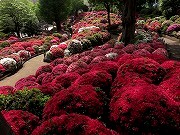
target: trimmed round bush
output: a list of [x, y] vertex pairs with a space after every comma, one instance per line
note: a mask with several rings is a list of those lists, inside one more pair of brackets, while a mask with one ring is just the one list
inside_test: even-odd
[[52, 71], [52, 66], [48, 65], [44, 65], [46, 66], [42, 66], [38, 68], [35, 74], [36, 78], [37, 77], [41, 74], [47, 72], [47, 73], [51, 73]]
[[43, 111], [43, 120], [45, 120], [53, 117], [54, 116], [60, 116], [64, 114], [73, 113], [77, 113], [82, 114], [95, 118], [97, 118], [103, 115], [103, 108], [104, 106], [102, 94], [96, 92], [95, 88], [93, 86], [89, 85], [85, 85], [79, 86], [81, 85], [77, 86], [73, 86], [59, 92], [54, 95], [46, 104]]
[[63, 64], [58, 64], [58, 65], [53, 67], [52, 72], [53, 74], [57, 76], [57, 75], [61, 75], [61, 74], [65, 73], [68, 67], [67, 65]]
[[60, 87], [61, 89], [61, 87], [68, 88], [70, 85], [71, 87], [71, 85], [76, 79], [80, 77], [81, 76], [77, 73], [75, 72], [71, 72], [69, 73], [65, 73], [56, 77], [52, 82], [54, 86]]
[[13, 94], [14, 92], [14, 87], [10, 86], [0, 86], [0, 95], [3, 94], [4, 95]]
[[107, 128], [106, 128], [104, 124], [95, 119], [92, 119], [87, 116], [76, 114], [72, 113], [74, 114], [62, 115], [59, 117], [53, 117], [52, 119], [45, 121], [33, 131], [31, 135], [43, 135], [52, 134], [71, 135], [92, 135], [98, 134], [105, 135], [120, 135], [114, 131]]
[[14, 133], [14, 135], [30, 135], [33, 130], [39, 125], [39, 118], [36, 116], [26, 111], [18, 110], [12, 110], [10, 111], [2, 111], [2, 113], [4, 117], [8, 123], [11, 127]]
[[63, 59], [62, 58], [58, 58], [54, 60], [50, 63], [50, 66], [54, 67], [58, 65], [59, 64], [63, 64]]
[[139, 77], [147, 81], [148, 82], [152, 83], [157, 84], [161, 82], [166, 73], [164, 69], [160, 66], [160, 64], [153, 60], [148, 58], [134, 58], [136, 59], [128, 60], [118, 69], [117, 78], [117, 79], [122, 78], [126, 79], [129, 74], [138, 74], [138, 78]]
[[110, 108], [111, 111], [110, 116], [111, 121], [114, 123], [117, 131], [121, 131], [124, 130], [130, 134], [178, 134], [180, 129], [180, 121], [179, 116], [180, 118], [179, 104], [180, 103], [176, 102], [165, 93], [164, 93], [162, 89], [156, 89], [156, 87], [152, 85], [146, 86], [132, 87], [122, 93], [119, 97], [115, 96], [111, 99]]
[[81, 75], [89, 71], [88, 66], [85, 62], [79, 61], [75, 62], [73, 62], [73, 63], [69, 65], [66, 71], [66, 73], [75, 72], [76, 72]]
[[74, 54], [79, 53], [83, 51], [83, 47], [81, 41], [73, 39], [73, 40], [69, 42], [67, 49], [69, 50], [71, 54]]
[[89, 72], [82, 75], [83, 76], [78, 77], [78, 78], [74, 83], [73, 85], [91, 85], [95, 87], [100, 87], [107, 95], [109, 92], [109, 90], [111, 86], [112, 80], [112, 76], [110, 74], [103, 70], [93, 70]]
[[133, 44], [129, 44], [122, 49], [123, 50], [127, 53], [131, 54], [136, 50], [136, 46]]

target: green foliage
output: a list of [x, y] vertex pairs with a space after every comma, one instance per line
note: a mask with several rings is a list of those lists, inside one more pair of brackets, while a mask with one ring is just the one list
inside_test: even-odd
[[172, 16], [180, 13], [180, 1], [178, 0], [163, 0], [162, 3], [161, 10], [162, 8], [163, 13], [167, 18], [168, 19]]
[[60, 39], [62, 38], [62, 34], [58, 33], [53, 33], [52, 36], [57, 37]]
[[43, 19], [49, 23], [53, 23], [54, 21], [56, 24], [58, 32], [60, 29], [60, 23], [65, 20], [66, 20], [71, 10], [72, 6], [71, 0], [39, 0], [39, 11]]
[[71, 12], [76, 14], [76, 13], [78, 10], [83, 9], [84, 5], [85, 6], [83, 2], [83, 0], [70, 0], [72, 1], [72, 5]]
[[0, 39], [4, 39], [4, 38], [8, 37], [8, 34], [6, 34], [2, 32], [0, 32]]
[[6, 41], [5, 41], [0, 44], [0, 48], [2, 48], [10, 46], [10, 43]]
[[17, 91], [15, 94], [11, 95], [0, 95], [0, 110], [18, 110], [18, 109], [30, 112], [36, 115], [41, 117], [43, 109], [45, 104], [50, 98], [50, 96], [44, 95], [40, 90], [34, 89], [30, 89], [32, 90], [27, 90]]
[[1, 0], [0, 3], [0, 31], [3, 31], [7, 33], [10, 32], [16, 32], [18, 35], [19, 37], [19, 34], [22, 28], [28, 24], [30, 28], [29, 22], [33, 22], [34, 24], [38, 23], [38, 20], [33, 9], [32, 8], [32, 3], [30, 1], [26, 0]]

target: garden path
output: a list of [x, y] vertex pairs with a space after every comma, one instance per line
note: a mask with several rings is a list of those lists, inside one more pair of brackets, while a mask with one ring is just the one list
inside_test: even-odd
[[171, 58], [169, 59], [180, 60], [180, 40], [175, 40], [171, 38], [170, 38], [167, 36], [163, 38], [164, 41], [166, 45], [167, 51], [169, 52], [169, 56]]
[[11, 76], [7, 77], [4, 79], [0, 81], [0, 86], [14, 86], [17, 81], [22, 78], [26, 77], [30, 75], [34, 75], [36, 71], [38, 68], [38, 67], [49, 64], [44, 62], [43, 61], [44, 55], [42, 55], [44, 54], [40, 55], [29, 60], [30, 61], [25, 62], [23, 66], [18, 72]]

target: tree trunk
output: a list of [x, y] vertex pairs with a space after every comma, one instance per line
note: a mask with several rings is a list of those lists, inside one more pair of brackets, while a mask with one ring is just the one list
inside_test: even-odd
[[61, 30], [61, 25], [60, 21], [56, 21], [55, 23], [56, 23], [57, 32], [60, 32]]
[[111, 24], [110, 15], [110, 4], [108, 3], [104, 3], [104, 5], [106, 9], [108, 14], [107, 15], [108, 23], [110, 29]]
[[126, 46], [127, 44], [128, 46], [128, 44], [133, 42], [135, 30], [135, 25], [136, 21], [135, 17], [136, 9], [136, 0], [124, 0], [124, 7], [122, 19], [123, 30], [122, 31], [122, 39]]
[[14, 134], [11, 128], [5, 119], [1, 112], [0, 113], [0, 131], [1, 133], [0, 134], [5, 135], [14, 135]]
[[20, 38], [21, 37], [20, 34], [20, 29], [18, 25], [16, 25], [15, 28], [15, 32], [16, 32], [18, 37]]

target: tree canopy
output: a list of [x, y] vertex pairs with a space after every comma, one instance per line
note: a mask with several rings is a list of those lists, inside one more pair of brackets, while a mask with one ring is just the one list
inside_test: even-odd
[[3, 31], [7, 33], [10, 32], [16, 32], [19, 37], [20, 37], [20, 33], [22, 28], [28, 24], [30, 22], [32, 22], [36, 24], [38, 23], [38, 20], [36, 16], [34, 11], [31, 9], [32, 7], [31, 3], [27, 0], [1, 0], [0, 3], [0, 31]]
[[60, 31], [61, 29], [61, 25], [60, 25], [62, 21], [66, 20], [71, 10], [72, 5], [72, 1], [70, 0], [39, 0], [39, 10], [41, 15], [43, 19], [49, 23], [53, 23], [54, 22], [56, 23], [57, 31]]

